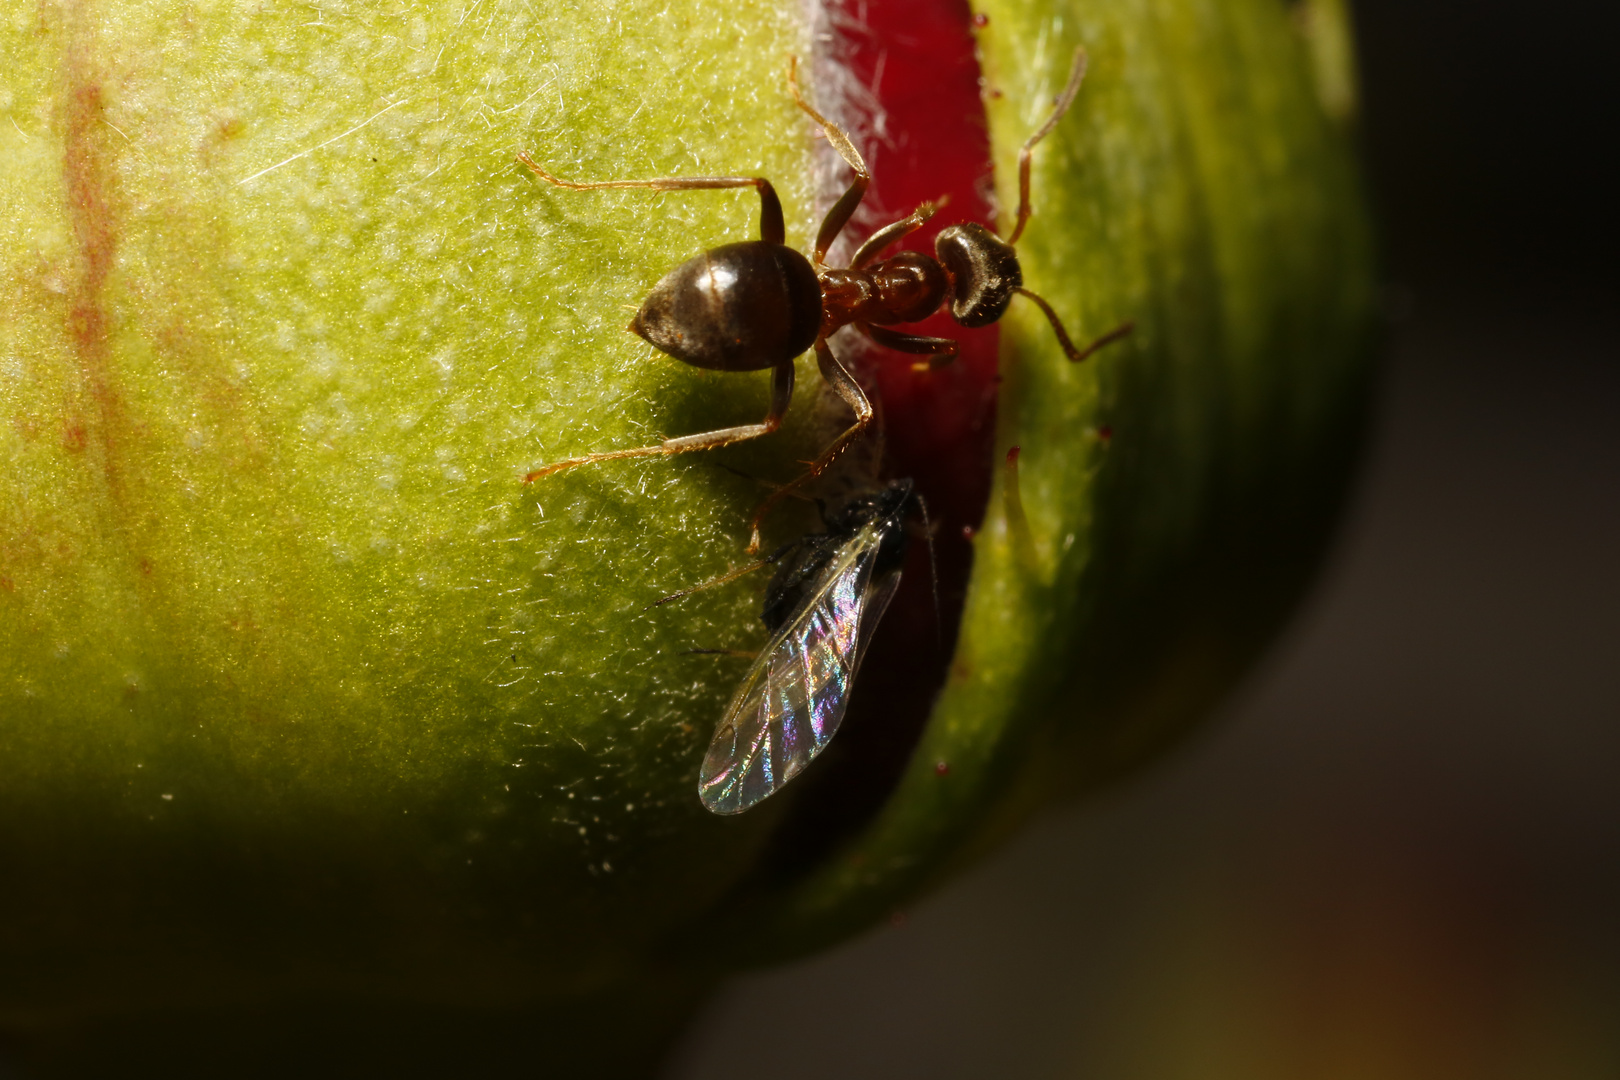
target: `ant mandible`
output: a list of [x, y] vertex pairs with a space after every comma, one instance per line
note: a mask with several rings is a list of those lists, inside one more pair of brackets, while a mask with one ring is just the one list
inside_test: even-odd
[[1068, 80], [1047, 121], [1024, 143], [1019, 155], [1019, 205], [1012, 235], [1005, 241], [977, 222], [944, 228], [935, 240], [935, 256], [909, 250], [875, 262], [883, 251], [926, 223], [939, 207], [925, 202], [910, 215], [871, 234], [843, 269], [826, 266], [825, 254], [853, 216], [871, 181], [865, 162], [844, 131], [804, 100], [798, 83], [796, 57], [789, 67], [789, 88], [798, 106], [821, 126], [828, 140], [855, 174], [851, 184], [826, 215], [818, 231], [812, 260], [786, 246], [782, 206], [771, 182], [763, 177], [686, 177], [594, 182], [566, 182], [543, 170], [525, 151], [517, 160], [550, 185], [576, 191], [629, 188], [665, 191], [754, 187], [761, 198], [760, 239], [718, 246], [676, 267], [654, 286], [628, 328], [665, 354], [697, 367], [730, 372], [772, 370], [771, 402], [763, 422], [666, 439], [654, 446], [594, 453], [549, 464], [526, 475], [525, 483], [592, 462], [713, 449], [776, 432], [790, 403], [795, 377], [794, 359], [813, 345], [822, 377], [854, 412], [854, 423], [827, 446], [802, 475], [778, 489], [759, 506], [751, 521], [750, 554], [759, 551], [761, 522], [780, 499], [824, 470], [872, 421], [874, 411], [861, 387], [828, 346], [829, 336], [850, 324], [882, 346], [931, 358], [929, 366], [941, 366], [956, 357], [956, 340], [901, 333], [888, 327], [923, 320], [947, 302], [956, 322], [974, 329], [1001, 319], [1015, 294], [1026, 296], [1042, 310], [1069, 360], [1076, 363], [1133, 330], [1130, 322], [1077, 349], [1047, 301], [1024, 287], [1015, 248], [1029, 217], [1031, 149], [1054, 128], [1074, 99], [1087, 68], [1086, 52], [1077, 48]]

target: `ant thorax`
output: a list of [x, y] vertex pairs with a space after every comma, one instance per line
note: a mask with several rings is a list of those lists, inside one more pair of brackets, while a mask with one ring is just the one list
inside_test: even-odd
[[823, 300], [822, 333], [828, 334], [845, 325], [861, 323], [887, 325], [921, 321], [939, 309], [949, 292], [951, 284], [946, 271], [939, 262], [921, 252], [903, 251], [868, 268], [822, 268], [818, 274]]

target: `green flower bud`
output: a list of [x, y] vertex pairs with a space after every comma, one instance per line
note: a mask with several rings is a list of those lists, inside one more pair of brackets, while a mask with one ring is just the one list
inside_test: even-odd
[[[814, 237], [809, 126], [785, 90], [785, 58], [811, 49], [800, 5], [482, 4], [354, 10], [103, 2], [19, 7], [1, 26], [0, 454], [0, 1015], [13, 1031], [62, 1031], [77, 1017], [310, 1003], [354, 1017], [540, 1016], [596, 1062], [638, 1061], [721, 973], [821, 947], [885, 918], [1052, 800], [1093, 790], [1152, 757], [1204, 713], [1278, 627], [1320, 552], [1352, 458], [1368, 377], [1373, 265], [1351, 147], [1354, 97], [1344, 13], [1336, 0], [1130, 3], [1125, 0], [990, 0], [981, 41], [999, 199], [1016, 205], [1015, 155], [1083, 43], [1092, 61], [1079, 106], [1035, 157], [1036, 220], [1018, 247], [1027, 281], [1087, 327], [1128, 316], [1137, 330], [1105, 360], [1068, 364], [1038, 309], [1015, 303], [1005, 322], [996, 453], [1021, 446], [1016, 474], [998, 466], [949, 675], [907, 771], [856, 835], [785, 872], [780, 826], [792, 794], [731, 819], [708, 814], [694, 792], [699, 758], [742, 669], [688, 649], [759, 647], [763, 574], [649, 612], [651, 601], [739, 566], [759, 485], [728, 470], [784, 477], [819, 448], [810, 356], [784, 431], [731, 451], [606, 464], [524, 484], [528, 471], [561, 458], [759, 419], [769, 377], [697, 371], [654, 352], [623, 329], [651, 283], [697, 250], [758, 235], [754, 192], [569, 194], [540, 186], [513, 159], [527, 149], [556, 174], [581, 180], [721, 173], [772, 177], [801, 251]], [[181, 1030], [140, 1020], [155, 1041]]]

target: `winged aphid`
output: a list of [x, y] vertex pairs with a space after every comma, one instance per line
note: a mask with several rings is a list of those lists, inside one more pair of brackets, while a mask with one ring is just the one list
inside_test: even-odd
[[761, 617], [770, 635], [723, 713], [701, 766], [699, 794], [706, 809], [725, 816], [746, 811], [790, 782], [828, 745], [843, 719], [855, 679], [873, 633], [898, 588], [908, 543], [905, 520], [921, 502], [910, 480], [896, 480], [880, 491], [854, 497], [825, 515], [826, 532], [807, 535], [776, 554], [777, 569], [768, 587]]

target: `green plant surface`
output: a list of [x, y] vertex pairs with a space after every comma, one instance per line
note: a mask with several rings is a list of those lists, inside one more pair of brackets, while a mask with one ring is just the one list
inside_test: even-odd
[[1002, 205], [1016, 200], [1012, 161], [1083, 43], [1092, 69], [1073, 111], [1036, 157], [1037, 220], [1020, 249], [1026, 271], [1080, 337], [1134, 318], [1132, 339], [1082, 367], [1066, 363], [1036, 311], [1018, 306], [1005, 323], [998, 448], [1022, 447], [1016, 492], [1003, 471], [979, 539], [961, 646], [912, 768], [866, 832], [805, 875], [762, 878], [757, 865], [789, 796], [735, 819], [709, 816], [694, 797], [697, 763], [734, 680], [691, 647], [758, 648], [760, 579], [648, 611], [652, 600], [738, 565], [759, 487], [722, 467], [785, 476], [818, 442], [814, 360], [800, 359], [799, 394], [784, 433], [718, 454], [610, 463], [524, 484], [540, 463], [759, 418], [769, 376], [701, 372], [656, 353], [623, 328], [650, 284], [697, 249], [758, 234], [753, 192], [565, 192], [543, 186], [513, 161], [523, 148], [561, 177], [599, 179], [711, 173], [773, 177], [800, 249], [812, 239], [811, 128], [785, 91], [785, 58], [811, 49], [800, 4], [488, 1], [435, 7], [98, 3], [17, 5], [0, 24], [0, 555], [0, 1028], [64, 1016], [308, 999], [518, 1010], [603, 994], [670, 971], [677, 1012], [717, 972], [833, 942], [888, 915], [1053, 798], [1089, 791], [1149, 758], [1206, 711], [1279, 623], [1323, 543], [1348, 470], [1367, 379], [1372, 263], [1351, 152], [1342, 5], [1290, 10], [1275, 0], [990, 0], [981, 39]]
[[[6, 890], [12, 993], [78, 996], [86, 970], [55, 949], [24, 976], [20, 959], [42, 935], [100, 970], [135, 925], [165, 926], [173, 913], [256, 922], [265, 935], [250, 978], [284, 966], [290, 984], [355, 965], [345, 978], [390, 983], [400, 972], [366, 967], [403, 941], [437, 979], [465, 970], [496, 997], [605, 970], [722, 896], [770, 820], [716, 821], [691, 798], [693, 764], [728, 690], [680, 649], [753, 634], [755, 598], [743, 590], [648, 614], [649, 600], [737, 562], [750, 491], [700, 458], [598, 469], [529, 488], [520, 479], [540, 461], [763, 412], [765, 377], [707, 375], [659, 357], [625, 331], [625, 307], [696, 244], [742, 239], [758, 228], [750, 194], [572, 194], [542, 189], [513, 160], [526, 147], [568, 176], [603, 177], [739, 171], [782, 177], [796, 240], [806, 239], [808, 134], [784, 91], [781, 59], [804, 42], [785, 14], [756, 6], [729, 20], [628, 5], [538, 16], [528, 4], [343, 16], [313, 8], [188, 10], [137, 3], [14, 16], [6, 46], [10, 108], [4, 205], [6, 413], [3, 765], [5, 842], [39, 858], [32, 887]], [[136, 949], [122, 978], [148, 985], [157, 959]], [[304, 942], [305, 922], [337, 911], [347, 925]]]

